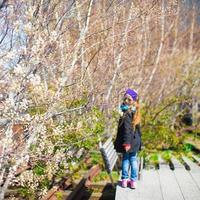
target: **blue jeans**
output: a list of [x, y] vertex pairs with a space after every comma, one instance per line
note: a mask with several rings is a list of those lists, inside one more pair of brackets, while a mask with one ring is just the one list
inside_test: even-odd
[[130, 179], [136, 181], [137, 179], [138, 170], [137, 161], [137, 153], [135, 152], [131, 152], [129, 153], [127, 152], [123, 154], [122, 161], [122, 179], [128, 179], [129, 177], [129, 165], [131, 170]]

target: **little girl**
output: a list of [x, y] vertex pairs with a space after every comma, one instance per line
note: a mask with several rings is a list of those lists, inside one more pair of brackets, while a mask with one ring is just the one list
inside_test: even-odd
[[[118, 128], [117, 136], [114, 144], [115, 146], [116, 151], [123, 154], [122, 159], [122, 187], [126, 187], [129, 182], [132, 189], [136, 189], [136, 183], [138, 171], [137, 162], [137, 152], [139, 151], [141, 144], [140, 120], [140, 113], [138, 99], [138, 95], [136, 91], [129, 89], [125, 92], [124, 99], [124, 100], [120, 108], [123, 114], [119, 121]], [[130, 177], [130, 181], [129, 178], [129, 165], [131, 170]]]

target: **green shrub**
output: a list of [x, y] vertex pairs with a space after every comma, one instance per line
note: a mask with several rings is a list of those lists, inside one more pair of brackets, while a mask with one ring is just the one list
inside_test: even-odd
[[20, 196], [27, 199], [32, 200], [34, 199], [34, 193], [29, 189], [31, 188], [25, 187], [20, 187], [19, 189], [18, 187], [18, 192]]

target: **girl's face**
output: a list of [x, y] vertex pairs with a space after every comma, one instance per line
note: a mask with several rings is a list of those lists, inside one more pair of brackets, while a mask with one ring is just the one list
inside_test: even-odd
[[125, 95], [124, 98], [124, 104], [129, 105], [127, 106], [135, 105], [136, 102], [134, 101], [130, 95]]

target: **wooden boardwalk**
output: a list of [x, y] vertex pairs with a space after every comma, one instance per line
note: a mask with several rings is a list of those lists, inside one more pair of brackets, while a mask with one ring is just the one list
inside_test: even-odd
[[174, 165], [175, 169], [173, 170], [170, 169], [168, 164], [161, 161], [159, 165], [160, 167], [158, 170], [154, 169], [143, 169], [142, 175], [142, 179], [137, 182], [137, 189], [123, 188], [119, 185], [117, 186], [115, 199], [118, 200], [200, 200], [200, 167], [189, 159], [185, 157], [183, 157], [184, 162], [190, 167], [190, 170], [186, 170], [185, 168], [177, 159], [173, 158], [172, 162]]

